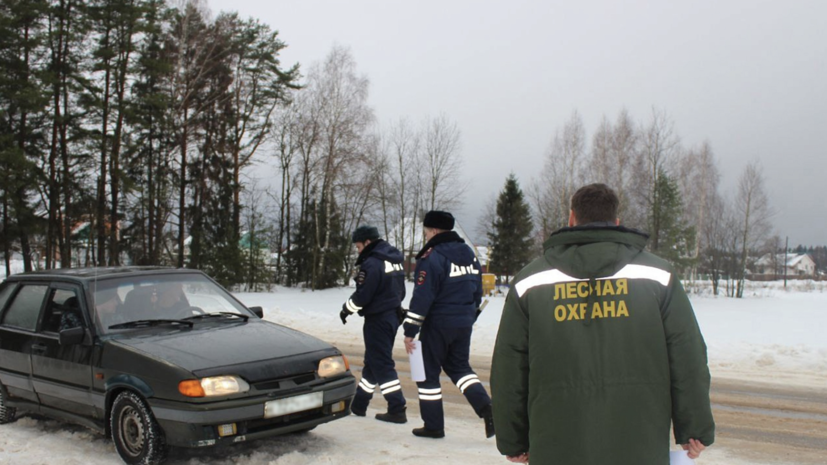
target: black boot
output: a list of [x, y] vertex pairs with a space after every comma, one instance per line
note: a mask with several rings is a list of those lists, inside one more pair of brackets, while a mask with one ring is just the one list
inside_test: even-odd
[[379, 413], [375, 415], [376, 419], [381, 421], [399, 424], [403, 424], [407, 422], [406, 412], [404, 408], [401, 411], [394, 413], [389, 412], [385, 413]]
[[433, 438], [444, 438], [445, 436], [444, 429], [434, 430], [429, 430], [424, 427], [420, 428], [416, 428], [411, 431], [416, 436], [420, 437]]
[[364, 410], [359, 410], [352, 408], [351, 409], [351, 413], [356, 416], [363, 417], [367, 416], [366, 415], [366, 411]]
[[494, 426], [492, 406], [490, 404], [482, 409], [482, 417], [484, 421], [486, 438], [492, 438], [495, 434], [495, 430]]

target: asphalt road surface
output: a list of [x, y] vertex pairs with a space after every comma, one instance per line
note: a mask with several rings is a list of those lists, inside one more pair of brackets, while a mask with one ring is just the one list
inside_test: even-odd
[[[716, 425], [716, 442], [713, 447], [727, 448], [732, 455], [747, 461], [753, 460], [764, 463], [793, 464], [827, 464], [827, 386], [820, 388], [787, 387], [718, 378], [713, 378], [711, 397]], [[394, 353], [397, 369], [408, 403], [409, 422], [413, 425], [419, 425], [417, 390], [410, 378], [408, 357], [404, 350], [398, 348]], [[449, 378], [443, 375], [442, 383], [446, 414], [472, 418], [476, 415]], [[363, 346], [336, 344], [348, 356], [353, 372], [359, 377], [363, 356]], [[490, 358], [472, 357], [471, 364], [489, 392]]]

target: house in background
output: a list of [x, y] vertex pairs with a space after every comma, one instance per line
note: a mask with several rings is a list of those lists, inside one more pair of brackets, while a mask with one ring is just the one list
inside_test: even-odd
[[757, 275], [781, 277], [785, 275], [788, 277], [811, 278], [816, 276], [816, 266], [814, 261], [809, 254], [781, 253], [783, 254], [766, 254], [756, 261], [754, 268]]

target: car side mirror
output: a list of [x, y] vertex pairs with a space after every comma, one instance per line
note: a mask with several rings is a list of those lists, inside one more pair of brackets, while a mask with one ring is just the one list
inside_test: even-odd
[[258, 317], [263, 319], [263, 308], [260, 306], [256, 306], [252, 307], [249, 307], [249, 310], [254, 313]]
[[77, 327], [68, 329], [59, 332], [59, 345], [75, 345], [80, 344], [84, 341], [86, 332], [83, 327]]

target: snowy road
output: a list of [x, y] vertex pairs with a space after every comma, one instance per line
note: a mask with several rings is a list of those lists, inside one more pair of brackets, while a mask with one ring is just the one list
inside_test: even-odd
[[[786, 464], [824, 464], [827, 456], [827, 388], [797, 387], [780, 387], [774, 384], [765, 384], [715, 377], [712, 383], [711, 396], [717, 431], [717, 442], [710, 451], [723, 448], [734, 456], [744, 459], [749, 459], [749, 463]], [[409, 422], [419, 426], [417, 401], [415, 396], [416, 386], [410, 380], [409, 367], [406, 354], [398, 349], [394, 354], [404, 392], [408, 394]], [[442, 387], [445, 402], [453, 405], [456, 415], [473, 422], [476, 418], [460, 393], [447, 377], [443, 377]], [[361, 369], [362, 348], [356, 345], [339, 344], [339, 348], [347, 355], [355, 372]], [[471, 364], [487, 388], [490, 374], [490, 359], [483, 357], [474, 357]], [[384, 405], [380, 399], [373, 404]]]
[[[222, 449], [172, 450], [169, 463], [175, 465], [211, 464], [216, 465], [266, 465], [345, 464], [358, 463], [387, 465], [425, 463], [433, 465], [464, 463], [479, 465], [508, 464], [496, 451], [494, 441], [483, 439], [483, 425], [447, 378], [443, 384], [445, 404], [447, 437], [443, 440], [429, 440], [412, 437], [410, 429], [420, 425], [415, 385], [410, 381], [406, 354], [397, 350], [395, 357], [408, 401], [408, 425], [392, 425], [376, 421], [371, 417], [384, 409], [384, 401], [377, 397], [372, 403], [366, 418], [348, 417], [340, 421], [321, 425], [309, 434], [274, 438]], [[827, 390], [809, 387], [790, 387], [714, 378], [712, 396], [717, 427], [717, 442], [697, 461], [697, 465], [824, 465], [827, 454]], [[12, 424], [0, 426], [0, 465], [76, 464], [113, 465], [121, 463], [110, 441], [81, 427], [28, 416]], [[339, 347], [347, 354], [358, 376], [362, 358], [360, 345], [339, 343]], [[490, 368], [484, 357], [472, 358], [472, 364], [487, 385]]]

